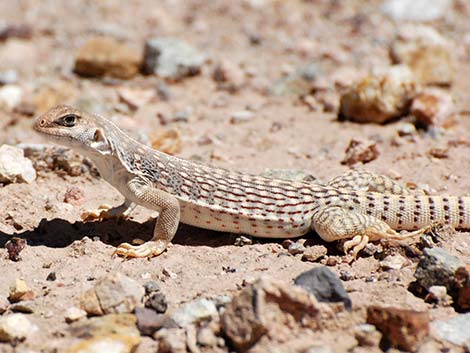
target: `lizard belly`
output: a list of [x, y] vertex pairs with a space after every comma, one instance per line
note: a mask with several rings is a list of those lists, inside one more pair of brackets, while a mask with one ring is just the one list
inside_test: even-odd
[[213, 207], [201, 206], [193, 203], [180, 201], [181, 213], [181, 222], [193, 226], [218, 231], [244, 234], [266, 238], [284, 238], [297, 237], [305, 234], [311, 230], [311, 217], [307, 215], [288, 218], [282, 218], [271, 215], [250, 215], [230, 209], [224, 209], [220, 207]]

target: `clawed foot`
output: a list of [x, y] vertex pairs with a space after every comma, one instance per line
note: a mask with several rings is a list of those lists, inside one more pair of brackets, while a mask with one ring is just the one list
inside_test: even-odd
[[109, 205], [105, 204], [98, 207], [98, 209], [83, 212], [81, 216], [83, 221], [93, 221], [100, 220], [98, 221], [109, 219], [126, 219], [135, 208], [137, 206], [133, 203], [126, 203], [126, 202], [121, 205], [113, 208]]
[[169, 243], [167, 241], [159, 240], [154, 241], [149, 241], [143, 244], [139, 245], [132, 245], [128, 243], [123, 243], [117, 247], [113, 255], [117, 255], [116, 254], [125, 258], [150, 258], [162, 254], [166, 249]]

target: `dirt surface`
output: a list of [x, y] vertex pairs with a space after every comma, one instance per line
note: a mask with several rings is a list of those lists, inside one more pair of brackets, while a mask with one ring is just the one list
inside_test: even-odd
[[[305, 169], [320, 180], [327, 180], [349, 169], [340, 163], [351, 139], [371, 139], [377, 142], [378, 158], [360, 167], [448, 194], [470, 194], [470, 100], [467, 95], [470, 90], [470, 23], [464, 1], [448, 16], [431, 24], [447, 37], [457, 41], [458, 74], [449, 90], [456, 102], [456, 124], [437, 137], [420, 130], [410, 138], [397, 139], [402, 120], [383, 125], [338, 122], [336, 112], [323, 112], [320, 103], [312, 110], [295, 95], [276, 97], [266, 93], [277, 79], [299, 67], [315, 61], [320, 71], [318, 82], [334, 89], [334, 79], [349, 80], [364, 72], [391, 64], [387, 49], [398, 25], [382, 14], [378, 1], [241, 1], [237, 2], [159, 1], [140, 0], [127, 2], [103, 1], [0, 1], [0, 19], [6, 23], [28, 25], [32, 32], [31, 38], [13, 38], [0, 42], [0, 70], [15, 69], [19, 76], [18, 83], [24, 90], [23, 107], [33, 105], [34, 117], [50, 104], [49, 100], [92, 107], [143, 140], [168, 129], [179, 130], [182, 147], [177, 156], [195, 159], [214, 166], [260, 174], [267, 168]], [[0, 251], [0, 265], [3, 270], [0, 294], [8, 297], [10, 283], [22, 277], [38, 295], [31, 305], [35, 311], [29, 316], [41, 331], [14, 348], [10, 343], [0, 343], [0, 352], [54, 352], [75, 342], [67, 330], [63, 313], [100, 277], [111, 272], [121, 272], [142, 283], [150, 279], [158, 280], [172, 310], [198, 297], [213, 298], [237, 293], [244, 282], [265, 275], [288, 282], [304, 271], [320, 264], [301, 261], [301, 255], [290, 256], [278, 240], [254, 240], [253, 245], [234, 246], [235, 236], [181, 225], [171, 248], [158, 258], [126, 260], [111, 256], [116, 245], [135, 238], [148, 239], [152, 236], [155, 213], [139, 207], [128, 221], [83, 222], [80, 213], [103, 204], [118, 205], [123, 201], [121, 195], [92, 172], [85, 170], [72, 176], [60, 169], [43, 168], [32, 184], [14, 183], [0, 187], [0, 241], [2, 245], [14, 235], [26, 239], [28, 243], [19, 262], [8, 261], [5, 250]], [[120, 100], [118, 90], [124, 87], [155, 89], [162, 80], [155, 76], [138, 75], [131, 80], [89, 79], [75, 75], [72, 70], [76, 51], [89, 39], [99, 34], [111, 35], [141, 50], [146, 38], [170, 35], [183, 39], [208, 57], [199, 76], [165, 84], [171, 95], [167, 101], [156, 97], [134, 111]], [[327, 244], [334, 273], [349, 272], [352, 278], [343, 282], [353, 301], [353, 310], [347, 318], [323, 332], [312, 333], [314, 339], [337, 352], [345, 352], [354, 347], [353, 324], [365, 322], [366, 307], [371, 304], [384, 304], [430, 311], [433, 320], [455, 315], [453, 307], [436, 307], [415, 296], [407, 289], [416, 267], [416, 259], [412, 259], [397, 273], [384, 275], [377, 258], [364, 254], [351, 264], [334, 245], [324, 243], [311, 232], [308, 244]], [[0, 112], [0, 142], [14, 145], [20, 143], [45, 143], [31, 128], [32, 118], [19, 109]], [[238, 65], [244, 73], [245, 83], [235, 94], [219, 89], [211, 76], [215, 67], [222, 58]], [[440, 246], [470, 265], [469, 232], [448, 232]], [[77, 187], [84, 196], [73, 205], [63, 200], [70, 187]], [[254, 116], [247, 121], [235, 124], [230, 120], [233, 113], [249, 109]], [[433, 148], [449, 148], [447, 158], [435, 158], [428, 153]], [[186, 112], [187, 120], [162, 124], [162, 116], [170, 120], [180, 112]], [[156, 343], [148, 337], [136, 352], [152, 351]], [[56, 272], [56, 281], [45, 281], [50, 272]], [[404, 254], [404, 248], [396, 247], [392, 252]], [[375, 348], [363, 348], [364, 352], [373, 352]]]

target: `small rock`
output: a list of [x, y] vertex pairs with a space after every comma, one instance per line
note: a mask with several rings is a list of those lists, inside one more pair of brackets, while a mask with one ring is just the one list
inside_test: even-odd
[[79, 320], [86, 317], [87, 315], [86, 311], [83, 310], [77, 307], [68, 307], [70, 308], [66, 309], [64, 317], [66, 322], [69, 323], [71, 323]]
[[[268, 334], [270, 338], [277, 337], [289, 337], [295, 328], [305, 327], [318, 328], [317, 317], [320, 311], [319, 306], [314, 297], [300, 288], [288, 285], [282, 282], [266, 278], [262, 278], [244, 289], [225, 306], [225, 310], [222, 316], [222, 330], [233, 346], [236, 351], [248, 351], [263, 335]], [[290, 323], [287, 328], [286, 322]]]
[[422, 125], [427, 128], [432, 127], [442, 127], [446, 128], [452, 126], [454, 123], [453, 117], [455, 110], [454, 102], [452, 96], [444, 91], [434, 89], [432, 90], [427, 90], [417, 95], [413, 100], [411, 107], [411, 113], [415, 118], [418, 124]]
[[289, 254], [293, 255], [302, 254], [305, 250], [306, 249], [304, 245], [302, 243], [298, 242], [293, 242], [295, 243], [290, 244], [288, 248], [288, 250]]
[[21, 182], [32, 183], [36, 178], [36, 172], [33, 167], [31, 160], [24, 157], [24, 151], [21, 149], [13, 146], [5, 145], [0, 146], [0, 183], [10, 183]]
[[441, 248], [425, 248], [423, 252], [423, 256], [420, 261], [414, 275], [418, 284], [422, 287], [427, 290], [432, 286], [438, 285], [446, 287], [449, 293], [453, 292], [455, 285], [455, 278], [454, 274], [459, 267], [464, 267], [463, 262], [456, 257], [450, 254]]
[[384, 307], [372, 306], [367, 308], [367, 323], [374, 325], [381, 331], [385, 339], [388, 340], [393, 347], [409, 351], [415, 351], [419, 346], [422, 341], [429, 333], [429, 324], [430, 320], [429, 313], [390, 307]]
[[294, 285], [301, 287], [309, 293], [313, 294], [318, 301], [330, 303], [335, 302], [343, 302], [346, 309], [351, 310], [352, 306], [352, 302], [338, 277], [330, 270], [325, 266], [314, 268], [301, 274], [294, 279]]
[[390, 255], [386, 257], [380, 262], [380, 264], [383, 270], [399, 270], [404, 266], [407, 261], [408, 260], [404, 257], [400, 255]]
[[180, 152], [182, 147], [182, 144], [179, 131], [175, 129], [169, 129], [167, 130], [161, 130], [157, 132], [152, 135], [152, 147], [162, 152], [172, 155], [176, 154]]
[[17, 71], [13, 70], [8, 70], [0, 72], [0, 85], [6, 85], [15, 84], [18, 80], [18, 75]]
[[316, 262], [318, 261], [326, 255], [327, 255], [327, 249], [325, 246], [321, 245], [316, 245], [308, 247], [307, 247], [303, 253], [302, 257], [302, 261]]
[[[111, 338], [115, 336], [121, 337], [127, 341], [133, 342], [137, 339], [138, 343], [140, 340], [140, 333], [136, 326], [136, 317], [131, 314], [110, 314], [99, 317], [93, 317], [86, 320], [80, 320], [72, 323], [68, 326], [68, 330], [72, 336], [80, 338], [97, 338], [104, 337]], [[77, 352], [81, 351], [77, 349], [72, 351]]]
[[265, 169], [261, 175], [262, 176], [274, 179], [278, 179], [292, 181], [300, 181], [305, 182], [318, 180], [310, 172], [303, 170], [279, 169], [274, 169], [268, 168], [270, 169]]
[[382, 10], [388, 16], [397, 21], [419, 21], [424, 22], [436, 20], [442, 17], [446, 14], [448, 14], [451, 9], [452, 4], [452, 0], [387, 0], [384, 4]]
[[174, 272], [172, 271], [168, 268], [164, 267], [162, 270], [162, 274], [167, 277], [174, 279], [178, 277], [178, 275]]
[[457, 269], [456, 274], [455, 272], [456, 290], [457, 294], [455, 296], [457, 306], [458, 304], [458, 309], [467, 311], [470, 310], [470, 266], [465, 266]]
[[80, 305], [89, 315], [98, 315], [114, 313], [131, 313], [139, 302], [140, 303], [145, 291], [142, 286], [132, 279], [119, 273], [112, 273], [97, 281], [94, 288], [87, 291], [80, 298]]
[[74, 71], [81, 76], [90, 77], [96, 77], [109, 76], [121, 79], [128, 79], [134, 76], [138, 73], [141, 62], [141, 56], [138, 50], [132, 48], [122, 43], [111, 37], [96, 37], [88, 41], [79, 51], [75, 59]]
[[470, 330], [468, 329], [470, 325], [470, 313], [465, 314], [461, 314], [447, 320], [436, 320], [431, 323], [431, 331], [439, 338], [447, 341], [453, 344], [460, 346], [468, 347], [470, 344]]
[[65, 192], [63, 201], [66, 203], [69, 203], [73, 205], [78, 206], [84, 203], [85, 199], [84, 191], [80, 188], [75, 186], [69, 186]]
[[188, 303], [184, 305], [175, 312], [172, 317], [175, 322], [181, 327], [185, 327], [191, 324], [195, 324], [204, 321], [209, 320], [213, 318], [218, 317], [218, 312], [216, 307], [213, 301], [206, 299], [200, 299]]
[[444, 286], [432, 286], [428, 289], [428, 293], [425, 298], [425, 301], [429, 303], [436, 303], [437, 305], [444, 306], [448, 306], [452, 303], [452, 299], [447, 293], [447, 288]]
[[390, 67], [387, 71], [381, 74], [367, 76], [355, 84], [346, 89], [340, 99], [340, 118], [365, 123], [384, 123], [392, 119], [400, 117], [408, 113], [411, 102], [417, 91], [417, 84], [409, 68], [400, 65]]
[[270, 94], [277, 96], [287, 96], [294, 95], [301, 96], [306, 95], [311, 93], [314, 88], [314, 83], [316, 79], [320, 76], [322, 71], [316, 63], [312, 63], [298, 69], [293, 73], [287, 76], [280, 79], [274, 83], [270, 89]]
[[351, 166], [358, 163], [362, 163], [364, 164], [374, 160], [379, 156], [379, 151], [376, 142], [371, 140], [357, 139], [352, 138], [349, 144], [345, 151], [345, 156], [341, 163], [341, 164]]
[[366, 347], [378, 347], [382, 338], [381, 332], [377, 330], [375, 326], [370, 324], [361, 324], [356, 327], [354, 331], [355, 337], [357, 339], [359, 346]]
[[51, 272], [47, 275], [46, 280], [49, 281], [55, 281], [57, 277], [56, 274], [56, 272]]
[[128, 105], [130, 109], [135, 110], [145, 105], [151, 101], [151, 99], [155, 97], [156, 93], [154, 90], [150, 89], [132, 88], [126, 87], [122, 87], [118, 89], [118, 93], [119, 97], [124, 103]]
[[444, 159], [449, 158], [449, 148], [442, 148], [436, 147], [428, 150], [427, 153], [430, 156], [434, 158], [440, 159]]
[[394, 63], [408, 65], [420, 83], [427, 84], [434, 84], [447, 85], [451, 84], [455, 73], [456, 57], [454, 44], [448, 39], [444, 37], [431, 26], [408, 24], [399, 25], [399, 30], [396, 38], [391, 47], [391, 55]]
[[206, 58], [195, 49], [186, 43], [174, 38], [161, 38], [157, 39], [148, 39], [145, 46], [143, 69], [146, 74], [156, 74], [163, 78], [174, 80], [179, 80], [188, 76], [193, 76], [199, 73]]
[[10, 310], [13, 312], [16, 312], [28, 314], [34, 313], [34, 303], [35, 302], [27, 300], [29, 301], [24, 301], [17, 303], [15, 303], [10, 306]]
[[160, 286], [158, 282], [156, 281], [150, 280], [144, 284], [145, 293], [148, 295], [154, 292], [156, 292], [160, 291]]
[[243, 70], [241, 70], [239, 66], [227, 60], [223, 60], [218, 63], [214, 69], [212, 76], [214, 80], [217, 84], [218, 89], [225, 90], [231, 93], [235, 93], [242, 87], [244, 83], [245, 77]]
[[36, 297], [36, 293], [32, 290], [31, 290], [23, 279], [16, 279], [14, 283], [10, 286], [9, 292], [9, 296], [8, 298], [11, 303], [16, 302], [30, 300], [34, 299]]
[[161, 329], [153, 336], [158, 343], [158, 353], [187, 353], [186, 334], [185, 329], [174, 328], [170, 329]]
[[140, 343], [140, 338], [136, 337], [123, 336], [113, 335], [108, 335], [110, 336], [96, 337], [86, 339], [77, 344], [74, 345], [68, 350], [64, 352], [68, 353], [133, 353], [136, 349]]
[[230, 123], [235, 124], [251, 121], [254, 117], [255, 115], [253, 112], [244, 110], [246, 111], [241, 111], [235, 112], [231, 114]]
[[156, 292], [149, 294], [148, 298], [145, 302], [145, 307], [150, 308], [154, 310], [158, 313], [165, 313], [168, 307], [168, 304], [166, 298], [164, 294], [160, 292]]
[[27, 244], [26, 239], [16, 237], [12, 237], [11, 239], [6, 242], [5, 247], [7, 250], [9, 259], [16, 262], [21, 260], [20, 252], [25, 248]]
[[16, 343], [23, 340], [38, 330], [38, 327], [31, 322], [25, 314], [14, 313], [16, 314], [12, 314], [0, 317], [0, 341], [3, 342]]
[[417, 130], [414, 124], [410, 123], [403, 123], [399, 125], [397, 129], [397, 132], [400, 137], [408, 136], [412, 136], [416, 134], [417, 132]]
[[20, 104], [23, 96], [23, 89], [19, 86], [11, 84], [8, 84], [0, 87], [0, 108], [10, 111]]
[[152, 336], [154, 333], [162, 328], [176, 328], [177, 324], [169, 316], [162, 314], [158, 314], [153, 310], [140, 307], [135, 308], [135, 314], [137, 318], [137, 326], [140, 332], [144, 335]]
[[240, 236], [237, 236], [234, 242], [234, 245], [237, 246], [241, 246], [252, 245], [253, 243], [253, 239], [247, 236], [242, 235], [238, 235]]

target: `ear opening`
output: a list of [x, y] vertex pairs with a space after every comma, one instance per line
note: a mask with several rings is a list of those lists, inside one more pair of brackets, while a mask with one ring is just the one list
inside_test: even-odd
[[103, 154], [108, 154], [112, 152], [111, 147], [102, 130], [98, 128], [94, 131], [93, 140], [91, 147]]

